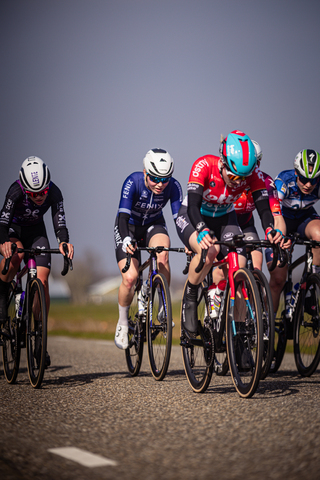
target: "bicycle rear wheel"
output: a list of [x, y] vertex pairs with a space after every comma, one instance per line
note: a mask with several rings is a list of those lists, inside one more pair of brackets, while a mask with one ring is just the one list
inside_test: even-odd
[[151, 371], [154, 378], [159, 381], [163, 380], [167, 372], [170, 360], [172, 341], [172, 313], [171, 298], [168, 284], [166, 279], [163, 274], [159, 273], [152, 277], [152, 287], [149, 299], [148, 308], [147, 323], [148, 354]]
[[274, 350], [274, 339], [275, 333], [274, 314], [272, 298], [268, 281], [263, 273], [259, 270], [256, 269], [252, 272], [258, 288], [262, 309], [263, 333], [263, 353], [261, 375], [261, 379], [264, 379], [268, 375]]
[[244, 398], [250, 398], [255, 392], [258, 386], [261, 374], [263, 347], [263, 327], [261, 309], [261, 304], [258, 289], [252, 273], [248, 270], [244, 268], [239, 270], [234, 274], [235, 290], [235, 298], [232, 300], [229, 289], [228, 295], [226, 316], [227, 351], [230, 369], [233, 382], [236, 389], [240, 396]]
[[[208, 300], [206, 290], [201, 283], [198, 290], [198, 306], [197, 311], [198, 321], [201, 325], [203, 333], [203, 338], [199, 335], [194, 339], [189, 339], [183, 328], [182, 319], [181, 320], [181, 335], [180, 342], [182, 349], [182, 355], [185, 372], [189, 383], [194, 392], [198, 393], [202, 393], [206, 391], [211, 381], [213, 370], [213, 363], [214, 347], [209, 329], [205, 325], [205, 319], [208, 318]], [[181, 312], [182, 314], [182, 307], [185, 294], [185, 286], [182, 299]]]
[[42, 383], [45, 368], [47, 344], [47, 320], [46, 303], [44, 289], [41, 280], [37, 278], [32, 280], [27, 286], [27, 302], [28, 316], [26, 324], [26, 336], [27, 356], [28, 374], [31, 385], [35, 388], [40, 388]]
[[285, 317], [285, 293], [286, 285], [281, 292], [279, 300], [279, 305], [276, 313], [275, 320], [275, 327], [274, 348], [269, 373], [276, 373], [280, 366], [284, 356], [286, 348], [287, 340], [287, 329]]
[[131, 376], [136, 376], [139, 374], [141, 367], [143, 355], [144, 340], [145, 332], [145, 322], [143, 323], [138, 313], [138, 291], [136, 290], [132, 301], [129, 309], [128, 322], [129, 329], [128, 334], [129, 346], [125, 351], [125, 355], [128, 369]]
[[20, 354], [21, 350], [18, 335], [19, 330], [18, 327], [18, 321], [16, 317], [15, 300], [15, 285], [13, 281], [9, 287], [7, 306], [7, 320], [4, 326], [5, 333], [3, 335], [3, 345], [2, 354], [5, 378], [9, 384], [15, 383], [18, 374], [20, 361]]
[[307, 278], [306, 287], [306, 295], [300, 294], [297, 304], [294, 317], [294, 350], [295, 362], [299, 373], [303, 376], [311, 376], [318, 366], [320, 359], [320, 277], [316, 274], [312, 274]]

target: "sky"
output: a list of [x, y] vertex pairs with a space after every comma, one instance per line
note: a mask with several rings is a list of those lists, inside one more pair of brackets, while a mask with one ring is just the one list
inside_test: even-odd
[[[191, 166], [197, 158], [206, 154], [218, 154], [220, 135], [226, 135], [235, 129], [242, 130], [261, 145], [263, 152], [261, 169], [274, 177], [283, 170], [292, 168], [295, 155], [302, 149], [311, 148], [320, 151], [319, 122], [320, 100], [319, 89], [320, 67], [320, 1], [311, 0], [160, 0], [0, 0], [1, 107], [0, 112], [0, 202], [2, 206], [8, 188], [18, 177], [20, 167], [25, 158], [32, 155], [39, 156], [49, 167], [52, 179], [62, 190], [71, 242], [75, 245], [75, 262], [89, 251], [97, 255], [106, 275], [117, 274], [118, 270], [114, 254], [113, 227], [123, 181], [130, 173], [143, 169], [142, 159], [150, 148], [165, 148], [175, 160], [174, 177], [179, 180], [185, 193]], [[173, 246], [181, 246], [168, 205], [164, 211]], [[172, 254], [170, 258], [173, 275], [180, 275], [185, 263], [184, 255]], [[47, 213], [46, 224], [52, 247], [56, 244], [51, 219]]]

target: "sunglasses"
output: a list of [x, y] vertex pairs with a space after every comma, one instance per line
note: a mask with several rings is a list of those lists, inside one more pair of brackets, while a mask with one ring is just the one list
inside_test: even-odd
[[167, 177], [163, 178], [164, 177], [158, 177], [148, 174], [149, 179], [154, 183], [158, 184], [159, 183], [165, 184], [165, 183], [169, 182], [169, 181], [171, 177]]
[[311, 185], [316, 185], [318, 183], [319, 179], [319, 177], [314, 178], [312, 179], [300, 176], [299, 174], [298, 177], [301, 183], [305, 185], [310, 182]]
[[44, 196], [49, 192], [49, 188], [48, 187], [43, 190], [39, 192], [34, 192], [26, 191], [26, 194], [31, 197], [33, 198], [37, 198], [39, 196]]
[[231, 181], [244, 180], [245, 180], [246, 177], [237, 175], [235, 175], [231, 172], [225, 167], [226, 173], [228, 177]]

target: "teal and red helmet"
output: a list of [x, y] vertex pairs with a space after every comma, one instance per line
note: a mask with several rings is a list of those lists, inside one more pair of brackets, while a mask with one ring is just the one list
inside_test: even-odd
[[257, 155], [255, 147], [248, 135], [238, 130], [234, 130], [220, 143], [220, 158], [227, 169], [235, 175], [244, 176], [249, 176], [253, 171], [257, 163]]

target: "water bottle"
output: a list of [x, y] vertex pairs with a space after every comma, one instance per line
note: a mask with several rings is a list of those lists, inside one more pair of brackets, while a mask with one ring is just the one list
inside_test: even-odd
[[139, 315], [143, 315], [145, 311], [147, 295], [147, 279], [142, 285], [138, 295], [138, 309]]
[[218, 284], [215, 290], [213, 301], [213, 307], [211, 310], [211, 317], [213, 318], [217, 318], [219, 314], [221, 303], [222, 296], [226, 286], [226, 282], [227, 281], [223, 280], [218, 283]]
[[286, 318], [288, 319], [291, 317], [292, 311], [295, 301], [297, 291], [299, 287], [299, 283], [296, 283], [293, 288], [292, 292], [288, 292], [286, 295], [285, 303], [286, 309]]
[[23, 292], [16, 295], [15, 297], [15, 301], [16, 315], [17, 317], [21, 317], [23, 306], [24, 298], [25, 294], [24, 290]]
[[212, 318], [214, 314], [214, 299], [215, 293], [217, 286], [214, 282], [213, 284], [208, 287], [208, 291], [209, 309], [209, 314]]
[[299, 283], [296, 283], [293, 288], [292, 295], [291, 294], [291, 299], [290, 303], [291, 309], [293, 308], [295, 301], [297, 292], [299, 287]]

